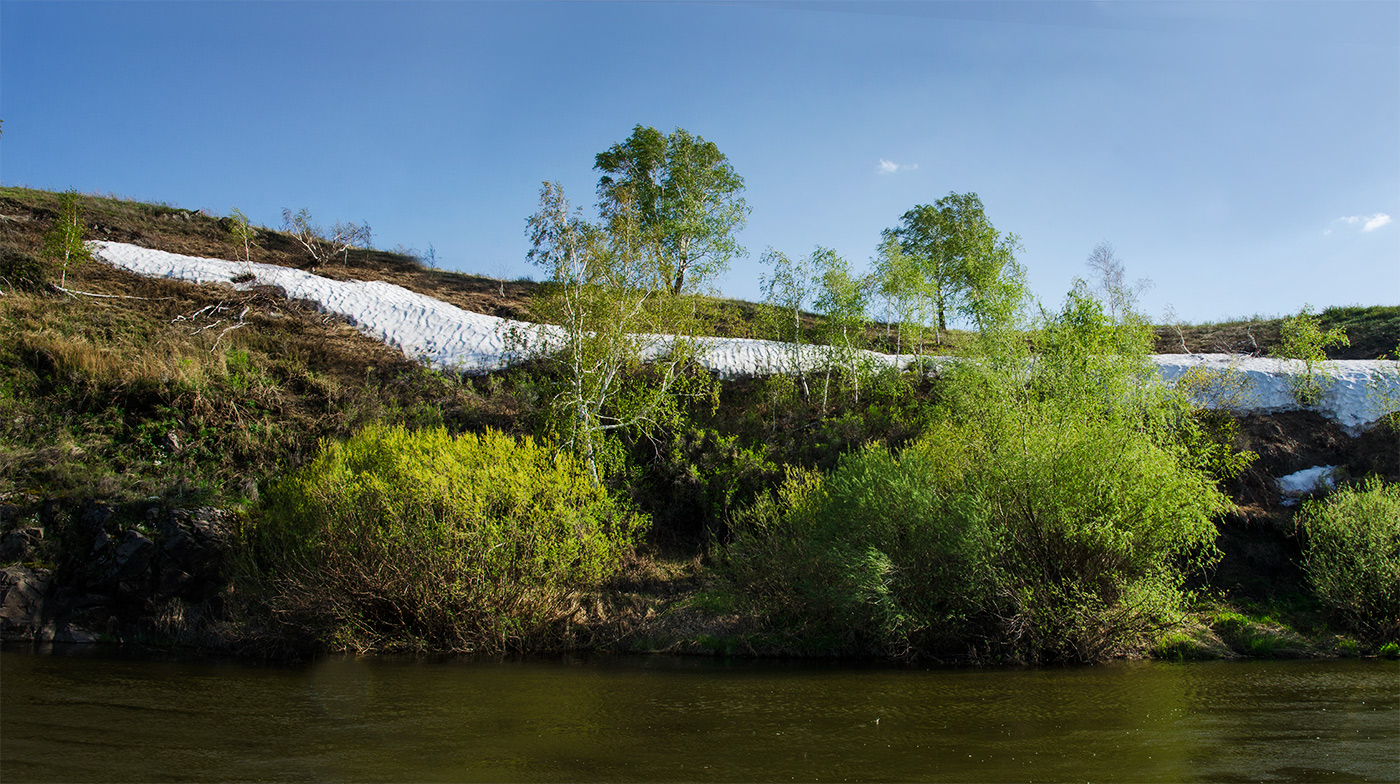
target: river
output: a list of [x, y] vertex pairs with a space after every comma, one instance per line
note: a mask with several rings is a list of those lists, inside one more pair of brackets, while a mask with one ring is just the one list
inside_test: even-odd
[[1400, 780], [1400, 663], [1370, 660], [1126, 663], [1095, 667], [958, 669], [648, 656], [494, 662], [381, 658], [331, 658], [296, 666], [201, 658], [134, 655], [78, 646], [38, 654], [28, 647], [6, 646], [0, 654], [0, 777], [5, 781], [862, 781], [1317, 781]]

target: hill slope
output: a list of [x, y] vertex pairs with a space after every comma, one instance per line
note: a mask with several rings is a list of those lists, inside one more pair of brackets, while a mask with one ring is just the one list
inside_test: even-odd
[[[0, 534], [6, 543], [2, 561], [48, 571], [52, 597], [63, 584], [71, 595], [45, 612], [77, 613], [83, 594], [107, 597], [99, 612], [118, 618], [114, 634], [124, 640], [150, 628], [169, 601], [214, 616], [218, 605], [205, 590], [165, 586], [158, 559], [148, 560], [140, 584], [122, 581], [122, 566], [94, 574], [93, 541], [135, 544], [196, 531], [189, 509], [256, 510], [260, 487], [313, 456], [321, 439], [341, 439], [367, 424], [443, 425], [455, 432], [495, 428], [520, 435], [534, 430], [540, 412], [529, 370], [474, 378], [434, 373], [338, 319], [267, 289], [236, 290], [132, 275], [100, 263], [77, 264], [66, 272], [70, 296], [51, 289], [56, 271], [40, 259], [41, 242], [59, 207], [56, 193], [0, 188], [0, 441]], [[836, 410], [827, 415], [775, 408], [756, 382], [735, 382], [720, 389], [718, 406], [693, 410], [695, 430], [662, 444], [633, 444], [646, 458], [629, 491], [653, 516], [652, 542], [667, 556], [650, 562], [605, 600], [633, 610], [604, 612], [598, 624], [620, 624], [635, 635], [679, 635], [642, 624], [630, 613], [686, 601], [703, 573], [692, 557], [706, 550], [730, 509], [781, 481], [783, 464], [830, 468], [841, 453], [871, 439], [897, 444], [912, 435], [910, 422], [887, 409]], [[1314, 413], [1242, 419], [1236, 446], [1260, 453], [1260, 461], [1228, 487], [1241, 509], [1222, 526], [1221, 547], [1228, 553], [1214, 584], [1252, 602], [1298, 589], [1297, 541], [1272, 479], [1315, 465], [1338, 465], [1357, 477], [1373, 472], [1400, 482], [1400, 450], [1394, 429], [1380, 427], [1355, 440]], [[478, 313], [529, 320], [529, 299], [539, 285], [426, 269], [409, 256], [356, 249], [345, 263], [321, 267], [317, 274], [344, 280], [384, 280]], [[88, 236], [216, 259], [239, 256], [225, 220], [172, 207], [85, 196], [81, 209]], [[1359, 336], [1345, 355], [1377, 357], [1400, 341], [1400, 308], [1325, 310], [1323, 322], [1350, 319]], [[1218, 350], [1242, 331], [1266, 352], [1278, 328], [1267, 323], [1159, 331], [1159, 343]], [[714, 335], [753, 335], [756, 307], [748, 303], [714, 302]], [[294, 267], [309, 265], [289, 236], [263, 230], [254, 261]], [[715, 617], [691, 610], [669, 617], [686, 619], [688, 645], [719, 628]], [[735, 474], [754, 451], [767, 457]], [[721, 493], [711, 477], [731, 483]]]

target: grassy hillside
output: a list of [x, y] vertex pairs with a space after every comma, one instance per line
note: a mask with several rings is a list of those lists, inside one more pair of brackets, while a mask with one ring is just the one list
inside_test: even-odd
[[[135, 276], [92, 261], [74, 266], [67, 274], [68, 288], [88, 294], [60, 295], [33, 278], [57, 278], [38, 263], [40, 242], [56, 208], [55, 194], [6, 188], [0, 192], [0, 320], [6, 325], [0, 338], [0, 502], [101, 496], [124, 504], [157, 499], [181, 504], [238, 502], [255, 495], [258, 481], [309, 457], [321, 438], [342, 436], [370, 422], [511, 428], [515, 413], [477, 395], [469, 383], [430, 372], [342, 322], [269, 291], [240, 292]], [[232, 242], [215, 218], [173, 208], [89, 196], [82, 204], [89, 237], [140, 243], [182, 253], [232, 257]], [[419, 269], [411, 259], [369, 251], [351, 258], [447, 291], [468, 305], [488, 281]], [[298, 263], [286, 237], [267, 232], [259, 261]]]
[[[159, 511], [204, 506], [260, 513], [259, 497], [279, 478], [315, 457], [324, 438], [340, 441], [368, 426], [442, 427], [454, 435], [493, 428], [518, 435], [537, 432], [542, 411], [538, 368], [524, 367], [471, 379], [432, 372], [341, 321], [268, 290], [243, 291], [135, 276], [98, 262], [77, 263], [66, 271], [67, 294], [53, 287], [59, 270], [41, 255], [42, 240], [59, 212], [59, 193], [0, 187], [0, 481], [0, 535], [30, 526], [49, 531], [44, 544], [23, 557], [34, 568], [81, 570], [90, 540], [74, 538], [96, 504], [112, 511], [107, 530], [157, 536]], [[823, 411], [776, 384], [761, 379], [724, 383], [712, 397], [690, 401], [685, 428], [656, 437], [627, 439], [628, 468], [616, 477], [613, 490], [651, 516], [642, 557], [605, 590], [571, 598], [584, 639], [624, 640], [635, 649], [703, 650], [753, 645], [763, 619], [738, 615], [703, 561], [725, 537], [730, 516], [780, 484], [789, 468], [831, 471], [841, 456], [871, 441], [899, 447], [920, 434], [939, 393], [926, 381], [886, 380]], [[1281, 506], [1269, 478], [1323, 463], [1400, 480], [1400, 455], [1393, 430], [1378, 429], [1356, 442], [1313, 413], [1243, 419], [1234, 447], [1259, 452], [1261, 460], [1225, 488], [1240, 507], [1225, 522], [1219, 544], [1226, 556], [1209, 587], [1225, 598], [1227, 621], [1239, 627], [1241, 612], [1316, 625], [1318, 607], [1303, 597], [1291, 511]], [[170, 206], [85, 195], [79, 207], [88, 238], [122, 241], [180, 253], [230, 259], [240, 256], [227, 220]], [[343, 279], [385, 280], [477, 312], [529, 320], [531, 298], [541, 285], [428, 269], [410, 255], [353, 249], [344, 262], [321, 266], [316, 273]], [[1279, 319], [1157, 329], [1158, 351], [1270, 351], [1277, 340]], [[1400, 307], [1331, 308], [1320, 314], [1324, 327], [1345, 326], [1353, 342], [1333, 357], [1378, 357], [1400, 342]], [[706, 303], [713, 334], [761, 337], [757, 305], [712, 299]], [[303, 267], [313, 262], [286, 233], [262, 229], [253, 261]], [[879, 349], [887, 329], [874, 324], [867, 335]], [[947, 349], [956, 354], [967, 336], [953, 333]], [[773, 642], [769, 651], [806, 649]]]

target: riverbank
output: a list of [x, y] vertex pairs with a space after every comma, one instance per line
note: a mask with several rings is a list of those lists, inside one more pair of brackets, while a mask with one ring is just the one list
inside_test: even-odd
[[[268, 599], [287, 576], [270, 570], [249, 541], [267, 515], [266, 495], [322, 453], [321, 443], [341, 443], [373, 425], [464, 434], [498, 430], [519, 438], [540, 433], [548, 412], [540, 400], [549, 376], [529, 363], [501, 368], [499, 325], [529, 314], [526, 285], [425, 270], [403, 256], [358, 250], [332, 270], [301, 271], [288, 239], [266, 230], [259, 264], [225, 262], [233, 250], [219, 220], [173, 208], [89, 199], [90, 230], [140, 260], [161, 257], [136, 245], [158, 245], [185, 260], [147, 279], [96, 261], [67, 270], [67, 294], [47, 283], [35, 247], [52, 215], [34, 193], [6, 188], [0, 238], [10, 281], [31, 260], [41, 275], [0, 295], [7, 332], [0, 340], [0, 563], [4, 568], [0, 629], [7, 638], [185, 646], [257, 656], [304, 656], [327, 650], [435, 650], [441, 641], [352, 625], [330, 635], [290, 621], [287, 608]], [[601, 582], [567, 585], [533, 616], [532, 636], [507, 639], [506, 648], [822, 657], [859, 655], [862, 643], [785, 624], [757, 608], [730, 579], [727, 555], [736, 516], [779, 488], [789, 470], [828, 473], [869, 444], [900, 451], [926, 431], [947, 391], [938, 374], [889, 372], [820, 404], [755, 373], [788, 349], [755, 337], [754, 305], [716, 303], [714, 367], [694, 376], [697, 393], [677, 404], [678, 427], [660, 435], [622, 439], [610, 492], [650, 521], [632, 553]], [[1189, 577], [1189, 614], [1158, 640], [1111, 654], [1158, 657], [1371, 655], [1383, 646], [1345, 634], [1317, 601], [1303, 573], [1296, 501], [1370, 475], [1400, 482], [1400, 441], [1370, 403], [1394, 363], [1368, 361], [1321, 370], [1335, 391], [1318, 410], [1303, 410], [1280, 397], [1289, 368], [1274, 359], [1240, 357], [1217, 368], [1248, 381], [1210, 425], [1221, 455], [1256, 453], [1258, 458], [1219, 485], [1235, 508], [1218, 520], [1218, 563]], [[477, 357], [495, 371], [463, 377], [448, 358]], [[168, 279], [205, 268], [221, 286]], [[374, 308], [409, 303], [381, 327]], [[1156, 360], [1180, 377], [1188, 368], [1179, 357]], [[948, 655], [948, 660], [995, 661], [998, 653]], [[440, 325], [491, 323], [485, 333]], [[437, 312], [467, 314], [457, 321], [434, 322]], [[307, 299], [286, 296], [303, 284]]]

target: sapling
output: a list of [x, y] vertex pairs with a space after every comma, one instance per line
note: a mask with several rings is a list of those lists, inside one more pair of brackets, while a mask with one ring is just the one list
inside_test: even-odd
[[243, 248], [243, 259], [247, 268], [247, 273], [252, 276], [251, 257], [251, 249], [257, 246], [256, 231], [251, 225], [247, 216], [236, 207], [231, 210], [230, 218], [232, 222], [230, 232], [235, 243], [241, 244]]
[[315, 223], [306, 207], [294, 213], [284, 208], [282, 212], [284, 228], [310, 255], [315, 267], [323, 264], [340, 255], [343, 264], [348, 263], [348, 250], [353, 247], [369, 247], [371, 242], [371, 228], [367, 223], [361, 224], [337, 222], [329, 235]]
[[91, 259], [91, 253], [85, 241], [85, 227], [79, 216], [77, 192], [70, 190], [60, 196], [59, 214], [50, 230], [44, 237], [42, 256], [52, 259], [60, 265], [60, 289], [66, 289], [66, 271], [70, 265]]
[[1285, 319], [1280, 329], [1280, 344], [1274, 355], [1280, 358], [1298, 360], [1304, 364], [1304, 372], [1300, 374], [1292, 373], [1287, 378], [1290, 389], [1296, 401], [1303, 406], [1314, 406], [1321, 400], [1324, 390], [1320, 370], [1327, 361], [1326, 349], [1333, 346], [1350, 346], [1349, 340], [1344, 329], [1339, 327], [1323, 331], [1309, 304], [1305, 304], [1299, 314]]

